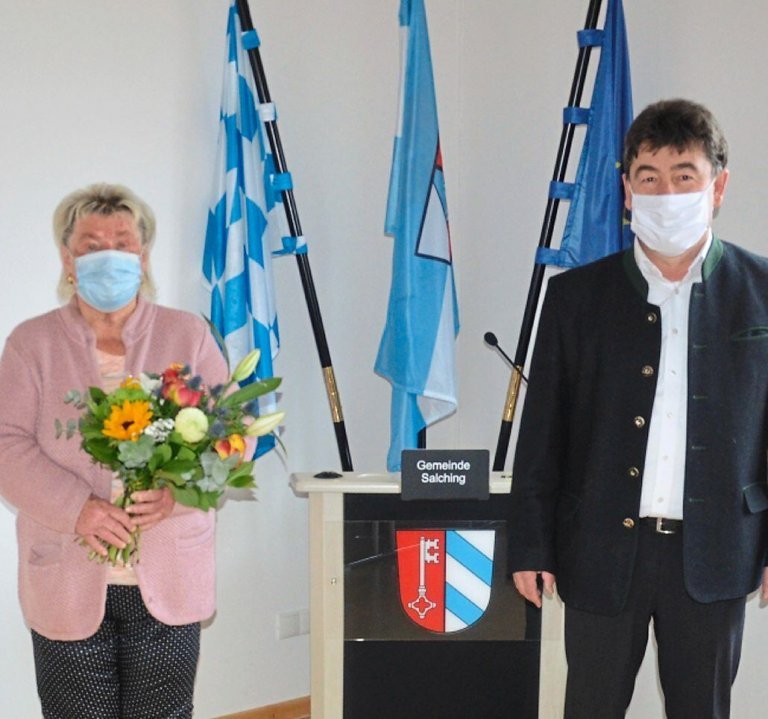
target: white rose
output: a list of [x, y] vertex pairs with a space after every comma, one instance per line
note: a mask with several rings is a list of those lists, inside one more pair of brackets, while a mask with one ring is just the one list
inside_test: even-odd
[[198, 408], [194, 407], [185, 407], [180, 410], [176, 416], [174, 424], [176, 430], [186, 442], [193, 443], [201, 441], [206, 435], [209, 426], [208, 419], [204, 412]]

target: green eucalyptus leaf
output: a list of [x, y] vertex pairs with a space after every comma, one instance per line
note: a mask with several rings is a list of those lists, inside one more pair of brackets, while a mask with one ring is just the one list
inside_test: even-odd
[[80, 404], [82, 400], [82, 396], [80, 392], [76, 390], [71, 390], [66, 393], [64, 399], [64, 403], [68, 404], [72, 403], [76, 405]]

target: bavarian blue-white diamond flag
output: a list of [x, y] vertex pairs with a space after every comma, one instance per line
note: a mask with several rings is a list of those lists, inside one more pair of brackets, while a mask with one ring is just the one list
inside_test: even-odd
[[[203, 274], [210, 297], [211, 320], [224, 338], [232, 369], [253, 348], [261, 349], [261, 360], [251, 380], [273, 376], [272, 362], [279, 350], [280, 343], [271, 264], [273, 252], [306, 251], [305, 243], [289, 237], [280, 189], [289, 185], [290, 178], [275, 174], [274, 161], [266, 141], [264, 123], [274, 119], [274, 105], [259, 104], [246, 49], [258, 46], [259, 40], [255, 30], [244, 33], [234, 0], [229, 9], [227, 32], [227, 56], [224, 75], [213, 199], [209, 211], [203, 262]], [[259, 414], [276, 411], [276, 397], [272, 394], [259, 399]], [[274, 436], [260, 437], [255, 455], [263, 454], [274, 446]]]
[[391, 439], [387, 460], [388, 471], [400, 470], [402, 449], [416, 448], [419, 431], [454, 412], [457, 406], [454, 347], [459, 325], [434, 85], [424, 0], [401, 0], [400, 11], [402, 54], [398, 128], [395, 141], [384, 232], [394, 235], [393, 269], [387, 319], [374, 370], [392, 384]]

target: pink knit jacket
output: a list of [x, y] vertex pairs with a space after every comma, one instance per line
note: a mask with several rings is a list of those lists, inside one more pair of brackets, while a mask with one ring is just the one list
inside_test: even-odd
[[[25, 619], [30, 627], [47, 638], [73, 641], [94, 635], [103, 619], [106, 594], [106, 566], [89, 560], [73, 529], [81, 510], [91, 492], [108, 500], [112, 473], [93, 463], [76, 439], [55, 438], [54, 420], [77, 419], [78, 411], [62, 401], [68, 391], [100, 385], [94, 334], [73, 303], [20, 324], [8, 337], [0, 362], [0, 495], [18, 510], [19, 596]], [[214, 542], [215, 514], [176, 505], [172, 515], [141, 535], [140, 560], [135, 567], [141, 593], [149, 612], [163, 623], [176, 625], [204, 620], [212, 615], [215, 608]], [[140, 301], [124, 327], [123, 338], [127, 350], [125, 365], [127, 374], [162, 371], [173, 362], [186, 363], [210, 385], [226, 381], [226, 365], [204, 322], [194, 315]]]

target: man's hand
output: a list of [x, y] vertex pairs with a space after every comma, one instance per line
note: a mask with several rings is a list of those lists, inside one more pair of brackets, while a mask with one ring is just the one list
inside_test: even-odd
[[132, 504], [125, 509], [131, 516], [135, 525], [145, 531], [155, 526], [162, 520], [170, 516], [175, 506], [175, 502], [172, 491], [167, 486], [160, 489], [133, 492], [131, 496]]
[[[542, 605], [541, 598], [541, 593], [538, 587], [537, 578], [540, 574], [543, 582], [543, 590], [549, 597], [554, 593], [555, 575], [544, 571], [521, 571], [512, 573], [515, 586], [519, 593], [526, 599], [540, 609]], [[766, 579], [764, 575], [764, 592]]]
[[86, 544], [100, 556], [107, 556], [107, 550], [102, 541], [122, 549], [131, 539], [131, 533], [136, 525], [125, 511], [105, 500], [92, 495], [84, 504], [75, 526], [75, 532], [82, 537]]

